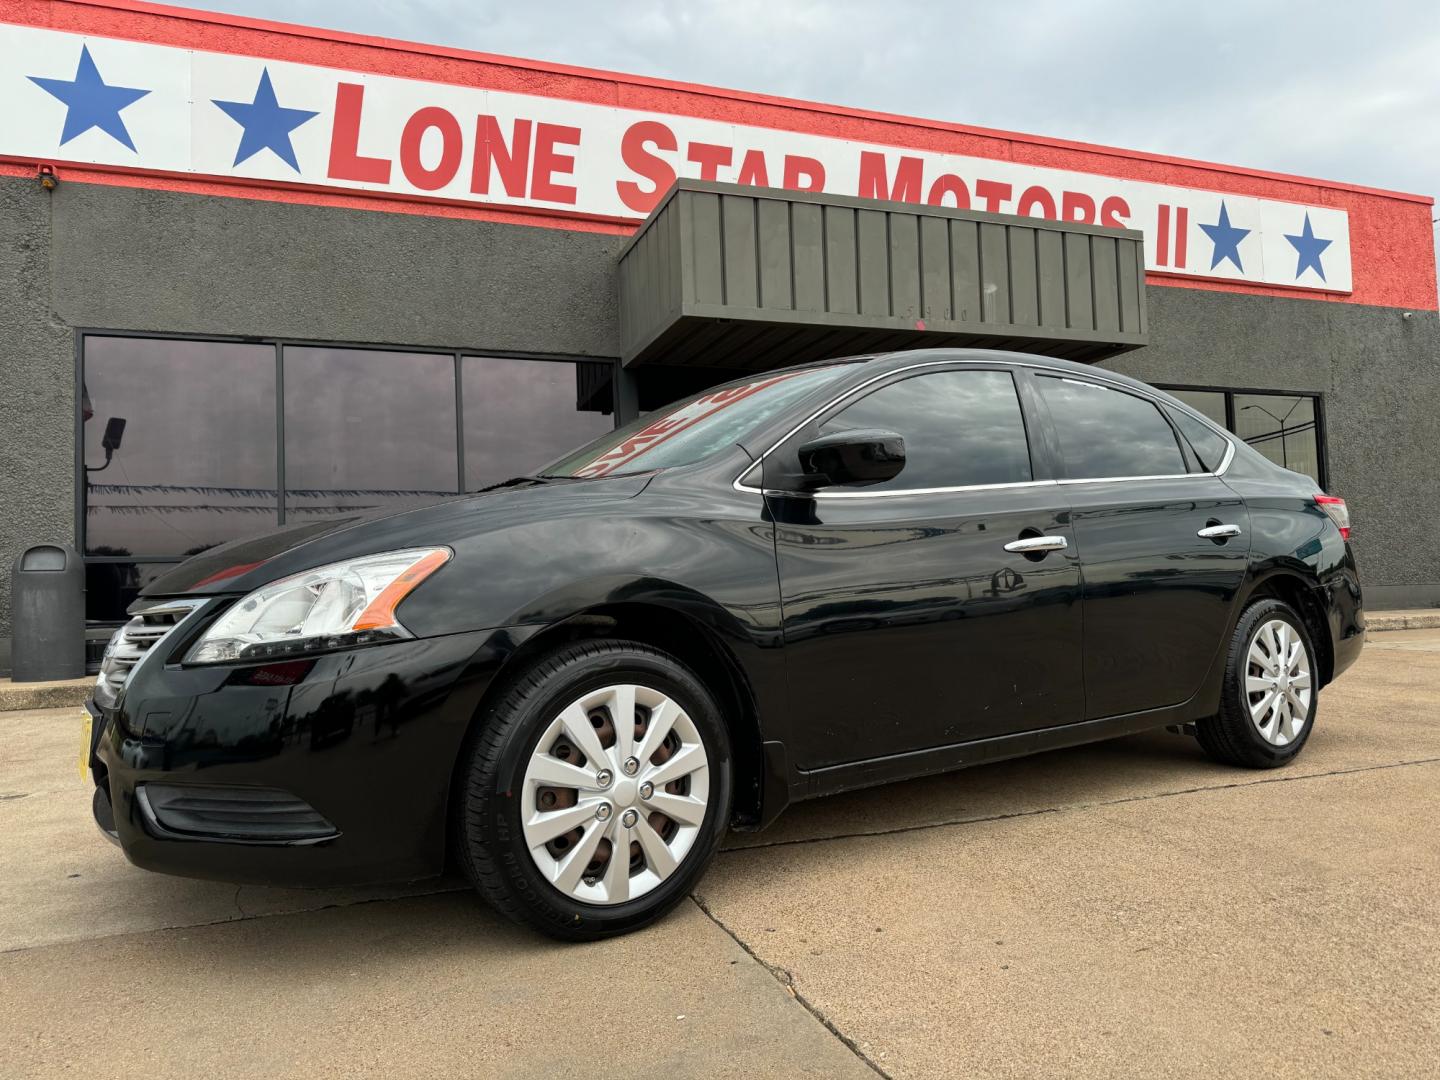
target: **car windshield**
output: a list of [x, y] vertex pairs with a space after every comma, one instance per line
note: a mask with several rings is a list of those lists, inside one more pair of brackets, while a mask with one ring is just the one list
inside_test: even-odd
[[540, 476], [580, 478], [621, 475], [691, 464], [736, 441], [811, 391], [841, 377], [846, 365], [831, 364], [725, 384], [651, 413], [596, 440], [541, 470]]

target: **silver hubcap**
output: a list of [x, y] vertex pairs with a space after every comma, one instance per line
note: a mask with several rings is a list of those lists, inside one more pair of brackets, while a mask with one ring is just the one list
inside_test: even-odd
[[1262, 737], [1272, 745], [1284, 746], [1294, 741], [1302, 731], [1309, 715], [1313, 692], [1311, 660], [1303, 640], [1288, 623], [1282, 620], [1272, 620], [1260, 626], [1252, 638], [1248, 653], [1245, 686], [1245, 698], [1253, 723]]
[[694, 723], [678, 705], [658, 690], [626, 683], [590, 692], [570, 704], [547, 726], [526, 768], [521, 807], [524, 840], [537, 867], [554, 886], [575, 900], [596, 904], [618, 904], [648, 893], [673, 874], [695, 843], [708, 806], [709, 782], [708, 758]]

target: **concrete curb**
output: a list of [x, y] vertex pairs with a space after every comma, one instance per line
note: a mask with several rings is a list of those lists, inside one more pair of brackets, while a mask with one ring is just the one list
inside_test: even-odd
[[70, 707], [79, 707], [88, 695], [95, 682], [94, 676], [81, 679], [49, 682], [15, 683], [8, 679], [0, 679], [0, 712]]
[[1440, 607], [1431, 609], [1422, 609], [1366, 612], [1367, 631], [1380, 632], [1398, 630], [1433, 629], [1440, 628]]

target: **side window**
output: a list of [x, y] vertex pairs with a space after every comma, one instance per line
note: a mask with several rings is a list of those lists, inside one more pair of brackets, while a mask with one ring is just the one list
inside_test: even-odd
[[906, 464], [898, 477], [865, 490], [874, 491], [1011, 483], [1033, 479], [1024, 423], [1013, 377], [1005, 371], [947, 371], [915, 376], [882, 387], [841, 410], [820, 427], [823, 434], [849, 429], [878, 428], [901, 433], [906, 445]]
[[1224, 459], [1229, 443], [1223, 436], [1191, 415], [1175, 409], [1169, 409], [1169, 413], [1176, 426], [1190, 444], [1204, 469], [1213, 472], [1219, 468]]
[[1086, 382], [1059, 377], [1042, 376], [1039, 383], [1056, 427], [1068, 479], [1078, 479], [1185, 474], [1187, 470], [1176, 436], [1156, 405], [1138, 396]]

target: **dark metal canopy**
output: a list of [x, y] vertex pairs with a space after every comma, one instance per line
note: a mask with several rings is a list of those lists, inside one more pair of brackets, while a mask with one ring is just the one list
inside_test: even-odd
[[1137, 231], [891, 202], [681, 179], [673, 186], [620, 255], [622, 357], [625, 364], [757, 370], [854, 353], [934, 346], [995, 347], [1093, 362], [1147, 344], [1142, 235]]

